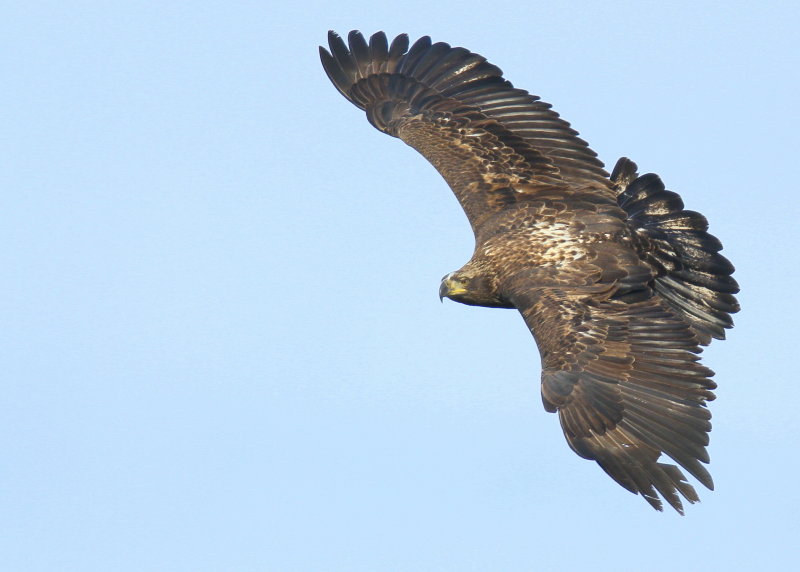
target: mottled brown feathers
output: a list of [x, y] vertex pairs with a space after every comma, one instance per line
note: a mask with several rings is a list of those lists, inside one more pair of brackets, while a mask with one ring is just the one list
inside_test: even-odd
[[663, 500], [683, 514], [682, 498], [693, 504], [699, 498], [678, 467], [661, 461], [667, 456], [708, 488], [713, 488], [706, 449], [711, 425], [707, 402], [714, 399], [712, 372], [699, 363], [700, 348], [732, 326], [731, 314], [739, 310], [732, 264], [719, 253], [722, 244], [707, 231], [709, 225], [703, 215], [684, 209], [683, 201], [653, 174], [639, 176], [632, 160], [620, 159], [610, 179], [593, 151], [548, 105], [504, 79], [501, 70], [477, 54], [423, 37], [412, 45], [404, 34], [390, 42], [381, 31], [368, 40], [354, 30], [346, 42], [330, 31], [329, 51], [319, 48], [325, 72], [342, 95], [365, 112], [370, 123], [381, 131], [401, 139], [424, 155], [445, 178], [467, 215], [477, 240], [472, 260], [443, 279], [439, 294], [466, 304], [518, 309], [535, 338], [542, 358], [542, 398], [546, 411], [557, 412], [567, 441], [579, 456], [596, 461], [614, 480], [661, 511]]

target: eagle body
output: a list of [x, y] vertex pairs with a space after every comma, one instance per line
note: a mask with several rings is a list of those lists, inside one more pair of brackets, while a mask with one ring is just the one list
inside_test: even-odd
[[[473, 257], [460, 269], [443, 277], [439, 295], [469, 305], [517, 309], [534, 335], [542, 361], [541, 393], [545, 410], [557, 413], [568, 444], [581, 457], [595, 461], [619, 484], [662, 511], [662, 498], [683, 515], [682, 498], [692, 503], [700, 499], [679, 466], [711, 490], [713, 482], [706, 468], [710, 416], [706, 403], [714, 398], [713, 372], [699, 362], [700, 347], [723, 337], [738, 307], [733, 269], [701, 214], [686, 210], [678, 194], [667, 190], [655, 174], [638, 175], [635, 163], [623, 157], [610, 175], [578, 134], [543, 101], [503, 79], [501, 70], [477, 54], [423, 37], [411, 46], [404, 34], [390, 42], [381, 31], [367, 41], [359, 32], [350, 32], [347, 44], [332, 31], [329, 35], [330, 52], [320, 47], [321, 63], [338, 91], [364, 111], [372, 126], [411, 145], [439, 171], [464, 209], [476, 237]], [[661, 461], [664, 456], [671, 458], [678, 466]]]

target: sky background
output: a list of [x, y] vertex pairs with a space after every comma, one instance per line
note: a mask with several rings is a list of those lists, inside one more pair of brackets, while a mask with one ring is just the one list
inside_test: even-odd
[[[412, 2], [345, 2], [4, 2], [0, 8], [0, 224], [2, 396], [0, 400], [0, 562], [7, 571], [320, 571], [553, 570], [635, 571], [797, 569], [800, 526], [797, 351], [799, 82], [798, 9], [790, 2], [675, 3], [625, 2]], [[716, 488], [682, 516], [658, 513], [569, 450], [555, 416], [544, 412], [539, 395], [540, 364], [534, 341], [515, 311], [473, 308], [437, 299], [439, 279], [468, 260], [474, 242], [465, 217], [440, 175], [409, 147], [376, 131], [327, 81], [316, 52], [329, 30], [421, 34], [484, 54], [517, 85], [541, 96], [575, 126], [608, 166], [625, 154], [682, 194], [687, 207], [704, 213], [737, 268], [743, 310], [730, 337], [704, 353], [719, 385], [710, 451]]]

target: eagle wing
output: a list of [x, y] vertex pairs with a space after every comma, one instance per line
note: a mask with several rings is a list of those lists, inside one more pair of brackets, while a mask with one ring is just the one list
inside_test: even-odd
[[541, 280], [515, 280], [509, 295], [534, 335], [542, 357], [542, 396], [545, 409], [557, 413], [569, 446], [581, 457], [594, 460], [617, 482], [629, 491], [640, 494], [656, 509], [662, 510], [659, 494], [682, 515], [683, 509], [678, 492], [692, 504], [700, 499], [677, 466], [657, 461], [663, 453], [670, 457], [707, 487], [713, 489], [711, 476], [701, 463], [708, 463], [707, 445], [711, 414], [704, 404], [714, 398], [713, 372], [699, 363], [700, 342], [688, 324], [657, 296], [628, 302], [615, 298], [612, 283], [603, 293], [598, 284], [590, 287], [560, 286], [541, 287]]
[[566, 195], [591, 186], [590, 200], [616, 205], [615, 195], [602, 164], [584, 141], [547, 104], [504, 79], [501, 70], [477, 54], [423, 37], [411, 46], [406, 35], [397, 36], [390, 45], [382, 32], [372, 35], [368, 43], [358, 31], [348, 35], [349, 47], [335, 32], [329, 32], [330, 53], [320, 46], [320, 56], [327, 74], [337, 88], [347, 99], [366, 112], [369, 120], [377, 129], [401, 139], [424, 155], [446, 179], [465, 211], [477, 236], [483, 222], [494, 213], [544, 193]]

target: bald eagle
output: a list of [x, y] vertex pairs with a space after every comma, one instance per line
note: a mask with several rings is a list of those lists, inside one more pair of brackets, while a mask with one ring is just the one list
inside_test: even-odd
[[423, 37], [409, 47], [408, 35], [399, 35], [390, 44], [382, 31], [367, 39], [355, 30], [344, 40], [329, 31], [329, 51], [320, 47], [321, 62], [329, 78], [342, 95], [366, 113], [368, 121], [378, 130], [399, 138], [422, 154], [444, 177], [466, 213], [476, 238], [473, 257], [460, 269], [442, 278], [439, 295], [469, 305], [518, 309], [534, 337], [542, 358], [541, 393], [545, 410], [556, 413], [570, 448], [583, 458], [593, 460], [622, 487], [641, 496], [655, 509], [662, 510], [662, 498], [683, 515], [682, 497], [692, 504], [699, 496], [678, 466], [659, 460], [667, 456], [711, 490], [714, 482], [706, 468], [711, 415], [705, 404], [714, 398], [713, 372], [699, 362], [699, 353], [714, 338], [723, 340], [738, 306], [732, 264], [720, 254], [721, 242], [707, 232], [708, 222], [701, 214], [685, 209], [681, 198], [653, 174], [638, 175], [635, 163], [625, 157], [618, 161], [610, 177], [587, 143], [547, 103], [504, 80], [501, 70], [476, 53]]

